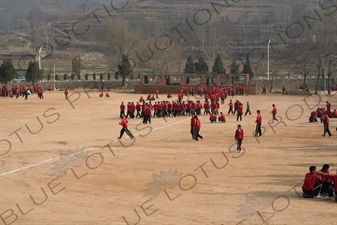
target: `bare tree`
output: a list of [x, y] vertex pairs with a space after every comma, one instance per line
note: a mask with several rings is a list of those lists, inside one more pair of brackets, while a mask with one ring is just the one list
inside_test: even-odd
[[228, 41], [229, 33], [225, 33], [225, 29], [223, 27], [224, 23], [218, 22], [214, 22], [210, 21], [203, 25], [198, 27], [196, 31], [196, 37], [195, 41], [197, 45], [203, 52], [206, 57], [207, 64], [211, 67], [215, 61], [216, 57], [220, 54], [224, 59], [227, 46], [226, 45]]

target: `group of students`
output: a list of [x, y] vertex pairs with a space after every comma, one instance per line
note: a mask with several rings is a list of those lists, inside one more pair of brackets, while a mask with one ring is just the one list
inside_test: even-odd
[[[28, 100], [28, 96], [36, 92], [39, 99], [44, 99], [44, 95], [43, 97], [44, 92], [43, 88], [37, 84], [35, 84], [32, 88], [30, 84], [27, 88], [23, 85], [17, 86], [18, 85], [13, 85], [12, 88], [8, 88], [7, 86], [2, 86], [2, 88], [0, 90], [0, 96], [5, 97], [15, 98], [24, 97], [25, 100]], [[49, 86], [48, 90], [51, 91], [52, 91], [51, 87]]]
[[337, 174], [330, 174], [329, 171], [330, 166], [328, 164], [324, 164], [321, 169], [322, 170], [317, 171], [315, 166], [311, 166], [309, 167], [309, 171], [310, 172], [305, 175], [304, 182], [302, 186], [303, 196], [305, 198], [322, 198], [323, 193], [325, 195], [324, 199], [329, 200], [333, 198], [333, 196], [335, 196], [335, 200], [337, 203]]

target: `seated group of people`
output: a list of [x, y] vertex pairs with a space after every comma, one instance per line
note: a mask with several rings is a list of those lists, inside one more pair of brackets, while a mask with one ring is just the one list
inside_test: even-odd
[[321, 170], [319, 171], [316, 170], [316, 166], [311, 166], [309, 167], [309, 171], [310, 172], [305, 175], [304, 183], [302, 187], [303, 195], [304, 198], [322, 198], [321, 193], [327, 195], [323, 198], [328, 200], [335, 196], [335, 200], [337, 203], [337, 174], [330, 174], [329, 171], [329, 167], [331, 167], [327, 164], [324, 164]]
[[214, 113], [211, 114], [209, 119], [211, 123], [216, 122], [218, 121], [224, 123], [222, 122], [226, 122], [226, 119], [224, 114], [222, 113], [224, 112], [220, 112], [220, 116], [219, 114], [217, 118], [217, 115]]
[[318, 117], [320, 120], [320, 122], [323, 122], [323, 115], [325, 115], [325, 114], [330, 118], [337, 118], [337, 111], [335, 108], [333, 111], [325, 109], [326, 108], [319, 108], [316, 110], [311, 112], [309, 119], [309, 123], [319, 122], [318, 121]]

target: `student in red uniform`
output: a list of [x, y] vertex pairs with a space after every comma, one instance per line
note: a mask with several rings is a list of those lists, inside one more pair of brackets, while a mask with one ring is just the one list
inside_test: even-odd
[[220, 112], [220, 114], [218, 118], [218, 121], [221, 122], [226, 122], [226, 119], [224, 114], [222, 113], [224, 112]]
[[249, 101], [248, 103], [247, 101], [246, 108], [245, 116], [249, 113], [250, 116], [251, 114]]
[[305, 175], [304, 184], [303, 182], [302, 190], [305, 195], [309, 197], [320, 198], [321, 198], [320, 193], [321, 193], [322, 185], [322, 180], [321, 176], [318, 175], [316, 171], [316, 166], [310, 166], [309, 169], [310, 172]]
[[257, 109], [257, 115], [255, 123], [256, 122], [255, 136], [262, 136], [261, 126], [262, 122], [262, 116], [259, 109], [258, 111]]
[[235, 133], [235, 140], [237, 143], [237, 151], [240, 152], [241, 150], [241, 146], [244, 135], [244, 131], [242, 129], [240, 123], [238, 126], [237, 124], [237, 129]]
[[334, 192], [335, 196], [335, 200], [337, 203], [337, 174], [335, 174], [323, 173], [324, 177], [324, 179], [328, 180], [332, 180], [331, 181], [333, 184], [333, 190], [332, 195], [330, 192], [329, 195], [324, 198], [328, 200], [331, 199], [333, 192]]
[[331, 179], [329, 179], [325, 176], [328, 175], [329, 175], [329, 168], [330, 168], [329, 164], [324, 164], [321, 169], [320, 172], [323, 173], [321, 177], [322, 177], [322, 189], [321, 193], [324, 194], [324, 193], [328, 195], [324, 198], [327, 199], [331, 199], [332, 196], [333, 198], [334, 190], [334, 184]]
[[266, 95], [266, 86], [264, 85], [262, 89], [263, 89], [262, 92], [262, 94]]
[[232, 113], [233, 115], [234, 113], [233, 108], [233, 104], [231, 99], [229, 103], [228, 106], [229, 104], [229, 109], [228, 114]]
[[107, 90], [109, 93], [111, 85], [109, 82], [107, 85]]
[[192, 136], [192, 141], [196, 140], [194, 138], [194, 131], [195, 119], [193, 114], [192, 114], [190, 122], [190, 132]]
[[111, 96], [109, 95], [111, 94], [107, 93], [106, 92], [105, 97], [109, 97], [108, 98]]
[[278, 119], [276, 117], [277, 112], [277, 108], [276, 108], [275, 104], [272, 104], [272, 108], [273, 107], [271, 112], [269, 113], [272, 114], [272, 123], [273, 123], [275, 119], [278, 123]]
[[121, 118], [121, 122], [118, 123], [122, 126], [122, 128], [120, 132], [120, 136], [116, 138], [121, 139], [125, 131], [132, 140], [134, 137], [130, 131], [128, 129], [128, 121], [123, 115]]
[[287, 92], [285, 84], [282, 88], [282, 93], [285, 94]]
[[126, 117], [125, 114], [125, 107], [124, 102], [121, 102], [120, 109], [120, 118], [125, 117]]
[[99, 95], [99, 97], [103, 97], [104, 95], [102, 91]]
[[64, 92], [65, 98], [66, 99], [68, 99], [68, 96], [69, 92], [67, 88], [66, 88]]
[[331, 103], [327, 101], [326, 100], [326, 105], [327, 111], [331, 111]]
[[169, 92], [167, 95], [167, 98], [172, 98], [172, 96]]
[[159, 91], [157, 90], [155, 91], [156, 95], [156, 99], [159, 99], [159, 95], [158, 97]]
[[237, 107], [237, 122], [240, 118], [240, 121], [242, 121], [243, 108], [243, 104], [240, 102], [238, 102]]
[[323, 137], [325, 137], [325, 134], [328, 133], [330, 137], [332, 136], [330, 131], [329, 128], [330, 119], [325, 111], [323, 114], [324, 131], [324, 132], [322, 136]]
[[194, 139], [197, 143], [198, 142], [198, 138], [203, 139], [203, 135], [202, 137], [199, 132], [200, 132], [201, 124], [201, 122], [199, 118], [197, 117], [199, 116], [194, 116], [194, 131], [193, 129], [194, 135]]
[[211, 114], [209, 119], [211, 123], [216, 122], [216, 116], [213, 112], [213, 114]]

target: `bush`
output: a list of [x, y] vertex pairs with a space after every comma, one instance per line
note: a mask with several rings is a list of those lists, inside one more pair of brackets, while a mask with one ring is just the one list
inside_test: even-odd
[[59, 80], [59, 77], [57, 73], [55, 76], [55, 80]]
[[86, 72], [85, 76], [85, 80], [88, 80], [88, 74]]
[[74, 80], [75, 76], [73, 72], [71, 75], [71, 80]]
[[119, 75], [118, 70], [115, 74], [115, 80], [117, 81], [119, 77]]
[[107, 79], [110, 80], [111, 78], [111, 74], [109, 72], [107, 75]]
[[81, 80], [81, 75], [79, 73], [77, 76], [78, 81], [79, 80]]
[[68, 80], [68, 78], [67, 74], [64, 74], [63, 78], [64, 80]]

